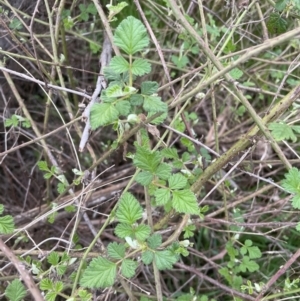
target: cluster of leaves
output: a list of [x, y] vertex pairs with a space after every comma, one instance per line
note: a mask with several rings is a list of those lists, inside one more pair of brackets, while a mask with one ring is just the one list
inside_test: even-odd
[[23, 117], [19, 115], [14, 114], [9, 118], [5, 119], [5, 124], [4, 122], [5, 127], [11, 127], [9, 126], [16, 127], [17, 127], [20, 123], [22, 127], [26, 128], [30, 128], [31, 126], [31, 125], [28, 119]]
[[[138, 20], [130, 16], [121, 22], [117, 28], [114, 35], [114, 44], [122, 50], [128, 55], [128, 60], [121, 56], [115, 56], [111, 61], [109, 65], [104, 72], [105, 77], [110, 83], [106, 90], [102, 90], [101, 97], [102, 103], [97, 103], [92, 106], [91, 110], [90, 121], [92, 129], [111, 124], [113, 124], [115, 129], [122, 134], [128, 127], [130, 122], [134, 121], [136, 122], [140, 121], [137, 114], [146, 113], [150, 116], [158, 112], [167, 113], [167, 106], [156, 93], [158, 89], [158, 83], [147, 81], [142, 83], [140, 93], [133, 85], [133, 81], [135, 77], [145, 75], [151, 71], [151, 66], [145, 59], [141, 58], [134, 59], [133, 55], [142, 50], [149, 45], [149, 40], [145, 26]], [[121, 115], [128, 119], [124, 121], [120, 120]]]
[[[151, 195], [155, 197], [155, 204], [158, 206], [165, 206], [165, 209], [172, 208], [180, 213], [199, 214], [199, 209], [195, 195], [192, 192], [189, 188], [188, 178], [181, 173], [176, 173], [172, 174], [173, 167], [179, 167], [182, 163], [175, 148], [170, 149], [166, 148], [161, 151], [152, 151], [145, 146], [140, 146], [136, 145], [136, 153], [133, 162], [135, 166], [141, 169], [141, 171], [135, 180], [142, 185], [149, 187], [150, 196]], [[172, 159], [171, 163], [161, 163], [165, 159]]]
[[39, 161], [38, 164], [39, 169], [42, 171], [47, 172], [44, 174], [44, 178], [46, 179], [50, 179], [51, 177], [55, 177], [59, 182], [57, 186], [57, 190], [60, 194], [63, 193], [68, 185], [68, 184], [65, 177], [56, 166], [51, 166], [51, 168], [49, 168], [46, 161]]
[[257, 246], [253, 246], [253, 242], [248, 239], [244, 242], [243, 246], [239, 248], [231, 241], [227, 243], [226, 248], [230, 259], [229, 260], [226, 267], [219, 269], [219, 273], [230, 283], [232, 287], [238, 290], [245, 289], [242, 285], [243, 285], [243, 277], [239, 274], [248, 272], [252, 273], [259, 270], [259, 266], [253, 259], [261, 258], [262, 255], [260, 250]]
[[160, 234], [151, 234], [151, 230], [149, 226], [138, 222], [142, 217], [143, 213], [143, 208], [135, 197], [129, 193], [125, 193], [121, 198], [116, 212], [116, 216], [118, 223], [115, 229], [115, 233], [119, 238], [124, 239], [124, 243], [118, 243], [114, 242], [109, 244], [107, 248], [107, 258], [103, 256], [93, 259], [84, 272], [80, 282], [83, 287], [96, 288], [105, 288], [113, 285], [117, 276], [118, 268], [123, 277], [130, 278], [136, 274], [136, 270], [139, 264], [134, 258], [136, 254], [141, 252], [141, 259], [144, 264], [149, 265], [154, 261], [159, 270], [170, 269], [174, 263], [178, 261], [180, 252], [182, 254], [182, 247], [179, 243], [175, 243], [166, 249], [161, 249], [162, 239]]
[[300, 17], [300, 2], [297, 0], [277, 0], [275, 4], [275, 12], [272, 12], [269, 17], [266, 24], [268, 29], [270, 33], [277, 34], [285, 33], [287, 30], [288, 25], [288, 21], [287, 19], [291, 14], [295, 19], [295, 16], [298, 20]]

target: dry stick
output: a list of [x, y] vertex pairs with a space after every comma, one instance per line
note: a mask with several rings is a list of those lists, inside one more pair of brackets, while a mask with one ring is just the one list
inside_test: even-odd
[[254, 301], [259, 301], [264, 299], [261, 299], [261, 298], [266, 291], [273, 285], [280, 276], [284, 274], [287, 270], [297, 259], [300, 255], [300, 249], [298, 249], [294, 255], [274, 274], [268, 282], [268, 283], [264, 285], [264, 287], [257, 297], [256, 297]]
[[71, 125], [75, 122], [79, 121], [82, 118], [80, 117], [76, 117], [78, 118], [74, 119], [68, 123], [65, 124], [54, 130], [50, 132], [27, 142], [25, 142], [19, 145], [12, 148], [1, 153], [0, 154], [0, 158], [8, 154], [16, 151], [22, 148], [37, 142], [46, 138], [62, 130]]
[[90, 119], [90, 112], [91, 108], [94, 103], [98, 102], [98, 98], [99, 94], [101, 94], [102, 89], [104, 89], [107, 87], [105, 79], [103, 75], [102, 75], [105, 67], [108, 66], [111, 59], [112, 46], [109, 40], [107, 35], [105, 33], [102, 50], [99, 61], [100, 67], [100, 72], [97, 81], [96, 87], [91, 98], [90, 102], [85, 109], [82, 115], [82, 117], [86, 120], [86, 124], [83, 132], [79, 146], [79, 151], [82, 152], [86, 146], [90, 133], [91, 128]]
[[245, 300], [255, 301], [256, 300], [255, 298], [230, 288], [207, 276], [196, 269], [192, 267], [184, 265], [185, 264], [180, 263], [176, 263], [175, 266], [177, 266], [192, 273], [197, 275], [202, 279], [214, 285], [222, 290], [227, 292], [231, 294], [233, 296], [237, 296], [242, 298]]
[[109, 23], [103, 10], [98, 0], [93, 0], [93, 2], [96, 8], [102, 22], [104, 26], [106, 34], [107, 34], [113, 49], [116, 55], [121, 55], [119, 50], [117, 46], [114, 45], [113, 40], [113, 36]]
[[32, 277], [28, 272], [26, 269], [24, 264], [20, 261], [18, 259], [15, 255], [4, 243], [0, 237], [0, 248], [10, 261], [15, 267], [18, 271], [22, 279], [25, 283], [32, 295], [35, 301], [44, 301], [44, 299], [36, 285]]
[[19, 72], [14, 71], [10, 69], [6, 68], [1, 64], [0, 65], [0, 70], [15, 75], [19, 77], [38, 84], [42, 86], [45, 86], [49, 88], [53, 88], [53, 89], [67, 92], [75, 94], [86, 98], [89, 99], [92, 97], [87, 94], [79, 91], [78, 91], [55, 85], [43, 82], [32, 77]]

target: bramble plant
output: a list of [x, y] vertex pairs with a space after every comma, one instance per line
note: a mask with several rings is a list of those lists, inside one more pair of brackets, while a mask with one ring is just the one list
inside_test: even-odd
[[[110, 82], [106, 90], [102, 92], [101, 97], [102, 103], [93, 105], [91, 112], [91, 125], [93, 129], [111, 124], [121, 133], [129, 124], [128, 116], [138, 119], [138, 114], [144, 113], [150, 116], [158, 112], [167, 114], [167, 106], [156, 93], [158, 88], [157, 82], [142, 81], [140, 94], [133, 86], [135, 77], [151, 72], [149, 62], [141, 58], [133, 59], [132, 55], [142, 50], [150, 43], [144, 25], [138, 20], [130, 16], [121, 22], [115, 32], [114, 43], [130, 56], [127, 62], [122, 56], [114, 57], [105, 72], [106, 77]], [[154, 262], [158, 270], [170, 269], [178, 260], [180, 255], [187, 256], [189, 252], [185, 249], [189, 244], [189, 240], [183, 243], [175, 242], [167, 247], [162, 247], [162, 235], [153, 232], [150, 226], [145, 224], [142, 219], [144, 209], [133, 195], [127, 192], [122, 195], [117, 206], [115, 217], [118, 223], [115, 229], [115, 235], [124, 240], [123, 244], [110, 243], [107, 248], [107, 257], [100, 256], [92, 261], [83, 273], [80, 283], [83, 287], [98, 288], [105, 288], [114, 284], [119, 270], [123, 277], [128, 278], [134, 276], [139, 263], [135, 257], [141, 253], [141, 259], [144, 264], [148, 265]], [[179, 213], [186, 213], [199, 215], [200, 211], [194, 193], [189, 189], [192, 176], [188, 177], [186, 173], [173, 172], [174, 168], [179, 166], [183, 169], [186, 165], [175, 149], [150, 150], [149, 139], [146, 130], [141, 130], [139, 143], [135, 142], [136, 152], [133, 156], [133, 163], [138, 170], [135, 180], [147, 189], [152, 199], [152, 207], [163, 206], [166, 213], [172, 209]], [[186, 228], [187, 237], [191, 235], [193, 228]], [[164, 118], [159, 117], [155, 122], [159, 124]], [[123, 121], [119, 119], [120, 115], [128, 118]]]

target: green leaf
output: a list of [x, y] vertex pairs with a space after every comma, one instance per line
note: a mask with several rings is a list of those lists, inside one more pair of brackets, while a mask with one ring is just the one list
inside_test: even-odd
[[50, 179], [53, 175], [52, 173], [46, 173], [42, 176], [46, 179]]
[[184, 227], [184, 238], [189, 238], [194, 236], [194, 231], [196, 230], [196, 226], [192, 224], [189, 224], [191, 225], [186, 225], [188, 226]]
[[242, 263], [239, 265], [239, 269], [243, 272], [247, 272], [246, 271], [248, 268], [249, 272], [253, 272], [259, 270], [259, 265], [255, 262], [251, 260], [250, 259], [248, 256], [244, 256], [242, 259]]
[[61, 292], [62, 291], [64, 287], [63, 282], [59, 281], [55, 282], [54, 282], [53, 286], [53, 290], [57, 293]]
[[286, 7], [289, 1], [290, 0], [277, 0], [276, 3], [275, 7], [277, 11], [282, 12]]
[[53, 252], [50, 253], [47, 257], [47, 261], [52, 265], [57, 265], [59, 262], [59, 255], [58, 253], [53, 251]]
[[266, 24], [268, 29], [270, 33], [274, 33], [281, 34], [286, 32], [287, 28], [287, 21], [283, 18], [282, 18], [280, 14], [275, 12], [276, 13], [271, 13]]
[[63, 184], [65, 183], [58, 183], [57, 187], [57, 191], [61, 194], [65, 192], [66, 188], [67, 187]]
[[109, 11], [109, 15], [108, 18], [109, 22], [115, 20], [113, 19], [117, 19], [113, 17], [118, 14], [124, 7], [128, 6], [128, 3], [124, 2], [121, 2], [116, 5], [107, 4], [106, 7], [107, 7]]
[[4, 210], [4, 205], [2, 204], [0, 204], [0, 215], [3, 214]]
[[119, 202], [118, 208], [116, 212], [116, 216], [119, 222], [132, 225], [134, 223], [139, 219], [142, 217], [143, 210], [140, 204], [133, 195], [127, 192], [122, 195], [122, 196]]
[[109, 287], [113, 285], [116, 277], [117, 268], [116, 264], [102, 257], [95, 259], [94, 258], [84, 272], [80, 281], [80, 285], [84, 287], [93, 288], [97, 289], [98, 288], [104, 288]]
[[157, 82], [151, 81], [146, 81], [141, 84], [141, 94], [147, 95], [151, 95], [157, 92], [159, 86]]
[[119, 244], [115, 242], [111, 243], [109, 243], [107, 249], [108, 256], [112, 258], [113, 259], [121, 260], [122, 259], [125, 257], [125, 248], [124, 244]]
[[136, 239], [139, 241], [145, 241], [149, 236], [151, 232], [151, 228], [147, 225], [141, 224], [134, 229]]
[[121, 238], [124, 238], [128, 236], [132, 236], [134, 235], [134, 231], [131, 225], [121, 223], [117, 225], [114, 232], [115, 232], [116, 235]]
[[240, 79], [243, 75], [243, 73], [239, 68], [236, 68], [232, 69], [229, 73], [231, 77], [235, 80], [236, 80]]
[[184, 188], [187, 184], [187, 179], [182, 175], [178, 173], [177, 174], [173, 174], [169, 179], [168, 181], [169, 183], [169, 187], [172, 189], [180, 189]]
[[48, 301], [55, 301], [57, 296], [57, 293], [53, 291], [49, 291], [45, 296], [45, 300]]
[[130, 96], [129, 100], [131, 104], [132, 105], [133, 105], [137, 106], [142, 104], [143, 102], [143, 96], [139, 94], [134, 94]]
[[189, 61], [188, 57], [184, 55], [183, 56], [179, 56], [173, 55], [171, 57], [172, 62], [177, 66], [175, 67], [182, 68], [186, 67], [189, 62]]
[[115, 72], [119, 74], [123, 73], [129, 70], [130, 68], [129, 62], [126, 60], [121, 56], [116, 56], [112, 58], [110, 62], [109, 67], [110, 68]]
[[197, 205], [197, 200], [194, 193], [193, 193], [189, 190], [174, 190], [173, 193], [172, 205], [175, 210], [180, 213], [198, 214], [199, 212], [198, 203]]
[[14, 223], [13, 217], [9, 215], [4, 216], [0, 217], [0, 235], [3, 234], [9, 234], [13, 232], [15, 228]]
[[166, 180], [171, 176], [172, 166], [168, 165], [170, 164], [165, 163], [161, 163], [157, 168], [156, 172], [155, 173], [160, 179], [165, 180]]
[[139, 183], [144, 186], [147, 186], [152, 182], [153, 176], [150, 172], [146, 171], [141, 171], [143, 172], [140, 172], [137, 176], [135, 180]]
[[144, 264], [149, 264], [153, 261], [154, 255], [154, 253], [148, 250], [142, 253], [142, 260]]
[[40, 289], [45, 291], [50, 290], [52, 290], [53, 286], [53, 284], [52, 280], [49, 279], [49, 278], [45, 278], [41, 280], [39, 285]]
[[149, 248], [154, 249], [158, 248], [162, 243], [162, 236], [160, 234], [156, 233], [152, 235], [147, 239], [147, 240]]
[[131, 68], [132, 74], [139, 76], [141, 76], [145, 74], [147, 74], [151, 72], [151, 66], [145, 59], [139, 58], [134, 61], [133, 62]]
[[162, 251], [156, 251], [154, 254], [154, 260], [158, 269], [160, 270], [171, 269], [174, 263], [175, 264], [177, 261], [177, 259], [175, 255], [169, 250], [164, 250]]
[[292, 167], [285, 175], [285, 178], [282, 182], [282, 187], [288, 191], [289, 193], [296, 194], [300, 194], [300, 172], [296, 167]]
[[131, 108], [131, 106], [129, 102], [130, 101], [126, 101], [122, 100], [116, 103], [116, 106], [115, 106], [119, 113], [119, 115], [127, 116], [130, 112]]
[[[166, 112], [165, 112], [161, 114], [157, 117], [152, 120], [151, 123], [152, 124], [158, 125], [164, 122], [164, 120], [168, 117], [168, 113]], [[157, 113], [155, 112], [149, 112], [147, 116], [147, 118], [148, 118], [154, 115], [155, 114]]]
[[134, 157], [134, 165], [143, 170], [150, 171], [148, 172], [154, 173], [157, 169], [158, 165], [159, 165], [162, 158], [162, 157], [159, 152], [153, 152], [146, 148], [137, 146], [137, 151]]
[[163, 206], [163, 205], [167, 204], [167, 203], [171, 198], [171, 194], [169, 189], [165, 188], [160, 188], [156, 190], [154, 195], [155, 197], [156, 204], [159, 206]]
[[248, 252], [250, 259], [260, 258], [262, 256], [261, 252], [259, 248], [255, 246], [252, 246], [252, 241], [248, 239], [249, 240], [246, 240], [243, 247], [241, 247], [240, 252], [242, 255], [246, 255], [247, 253]]
[[300, 194], [295, 195], [292, 199], [291, 198], [292, 205], [294, 209], [300, 209]]
[[124, 93], [122, 87], [118, 86], [120, 85], [115, 84], [113, 85], [109, 85], [109, 86], [106, 90], [106, 96], [110, 98], [115, 98], [124, 96]]
[[93, 130], [103, 125], [105, 125], [113, 122], [117, 120], [119, 113], [117, 109], [115, 108], [113, 104], [109, 103], [104, 103], [98, 104], [100, 103], [96, 103], [91, 107], [90, 118], [91, 127]]
[[177, 159], [179, 158], [178, 154], [177, 149], [173, 148], [164, 148], [161, 152], [161, 153], [165, 158], [172, 159]]
[[128, 54], [131, 55], [137, 52], [142, 50], [148, 46], [149, 42], [149, 38], [148, 38], [146, 29], [142, 22], [138, 20], [131, 16], [130, 16], [123, 20], [120, 24], [115, 31], [114, 40], [115, 45], [119, 47]]
[[47, 162], [45, 161], [38, 161], [37, 166], [38, 164], [39, 169], [42, 171], [49, 171], [49, 169], [47, 165]]
[[286, 124], [286, 123], [281, 122], [279, 123], [270, 123], [269, 126], [268, 126], [272, 133], [272, 134], [277, 141], [287, 140], [291, 139], [294, 142], [298, 141], [297, 140], [297, 138], [294, 133], [292, 127]]
[[26, 295], [27, 294], [25, 286], [22, 283], [19, 279], [14, 279], [7, 287], [5, 291], [5, 296], [11, 301], [21, 301]]
[[124, 259], [122, 262], [121, 267], [121, 272], [124, 277], [129, 278], [133, 277], [134, 276], [136, 272], [136, 268], [138, 267], [138, 263], [132, 260], [128, 259]]
[[150, 112], [166, 112], [167, 110], [167, 104], [161, 101], [161, 97], [155, 96], [147, 96], [144, 98], [144, 102], [143, 107], [145, 111]]

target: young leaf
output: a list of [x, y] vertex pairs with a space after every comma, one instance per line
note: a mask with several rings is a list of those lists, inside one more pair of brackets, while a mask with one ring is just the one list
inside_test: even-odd
[[167, 110], [167, 104], [161, 101], [161, 97], [155, 96], [145, 96], [144, 101], [143, 107], [145, 111], [150, 112], [166, 112]]
[[250, 259], [248, 256], [244, 256], [242, 260], [242, 262], [239, 266], [239, 268], [242, 272], [246, 272], [247, 268], [249, 271], [249, 272], [253, 272], [259, 270], [259, 265], [255, 262], [251, 260]]
[[110, 68], [115, 72], [119, 74], [123, 73], [129, 70], [130, 68], [129, 62], [126, 60], [121, 56], [116, 56], [112, 58], [110, 62], [109, 67]]
[[138, 267], [138, 263], [132, 260], [128, 259], [124, 259], [122, 262], [121, 267], [121, 272], [124, 277], [129, 278], [133, 277], [135, 274], [136, 268]]
[[162, 236], [160, 234], [154, 233], [156, 234], [151, 235], [147, 240], [149, 248], [154, 249], [158, 248], [162, 243]]
[[172, 205], [175, 210], [180, 213], [198, 214], [199, 210], [196, 197], [195, 196], [190, 190], [176, 190], [172, 192], [173, 194]]
[[140, 204], [136, 199], [134, 196], [127, 192], [121, 197], [118, 208], [116, 214], [116, 216], [120, 223], [130, 224], [131, 225], [136, 222], [136, 221], [142, 217], [143, 210]]
[[139, 168], [150, 172], [155, 173], [156, 170], [161, 161], [162, 157], [158, 152], [153, 152], [146, 148], [137, 146], [137, 151], [135, 155], [133, 160], [134, 164], [135, 165]]
[[282, 123], [270, 123], [268, 127], [272, 132], [272, 134], [277, 141], [287, 140], [291, 139], [293, 143], [297, 141], [297, 138], [294, 133], [292, 127], [286, 124], [287, 123], [280, 122]]
[[262, 255], [260, 249], [256, 246], [252, 246], [252, 241], [250, 240], [246, 240], [244, 245], [245, 246], [241, 247], [240, 252], [242, 255], [246, 255], [247, 251], [249, 255], [250, 260], [251, 259], [260, 258]]
[[171, 196], [170, 190], [166, 188], [160, 188], [156, 190], [154, 196], [155, 194], [155, 199], [156, 203], [158, 206], [162, 206], [166, 204], [170, 200]]
[[116, 277], [117, 268], [116, 264], [102, 257], [95, 259], [94, 258], [84, 272], [82, 277], [80, 281], [80, 283], [83, 287], [94, 288], [104, 288], [109, 287], [113, 285]]
[[282, 182], [282, 186], [290, 193], [295, 194], [300, 194], [300, 185], [299, 187], [300, 179], [300, 171], [295, 167], [294, 167], [290, 169], [289, 172], [285, 174], [285, 178]]
[[149, 42], [149, 38], [148, 38], [146, 29], [142, 22], [138, 20], [131, 16], [130, 16], [123, 20], [120, 24], [115, 31], [114, 40], [115, 45], [119, 47], [129, 55], [133, 54], [144, 49], [144, 48], [148, 46]]
[[91, 107], [90, 118], [91, 127], [93, 130], [99, 127], [100, 126], [108, 124], [113, 122], [118, 118], [119, 114], [118, 110], [117, 110], [113, 104], [109, 103], [96, 103]]
[[131, 65], [131, 70], [134, 75], [141, 76], [145, 74], [146, 74], [150, 73], [151, 69], [151, 65], [145, 60], [140, 58], [135, 60], [134, 59], [132, 66]]
[[154, 259], [158, 269], [160, 270], [171, 269], [174, 263], [175, 264], [177, 261], [177, 259], [175, 255], [169, 250], [164, 250], [162, 251], [156, 251], [154, 255]]
[[14, 226], [14, 222], [13, 217], [9, 215], [5, 215], [5, 216], [0, 217], [0, 235], [3, 234], [9, 234], [13, 232], [15, 227]]
[[45, 161], [38, 161], [37, 166], [38, 164], [39, 169], [42, 171], [49, 171], [49, 169], [47, 165], [47, 162]]
[[44, 291], [48, 290], [52, 290], [53, 286], [53, 284], [52, 280], [48, 279], [50, 278], [45, 278], [43, 279], [42, 279], [39, 285], [41, 290], [45, 290]]
[[146, 95], [151, 95], [157, 92], [159, 86], [157, 82], [151, 81], [146, 81], [141, 84], [141, 94]]
[[26, 295], [27, 293], [25, 288], [21, 281], [18, 279], [14, 279], [7, 287], [5, 291], [5, 296], [11, 301], [19, 301], [23, 299]]
[[58, 253], [53, 251], [54, 252], [52, 252], [48, 255], [47, 260], [51, 265], [57, 265], [59, 262], [59, 255]]
[[168, 181], [169, 183], [169, 187], [172, 189], [180, 189], [184, 188], [187, 184], [187, 179], [182, 175], [178, 173], [177, 174], [173, 174], [169, 179]]

